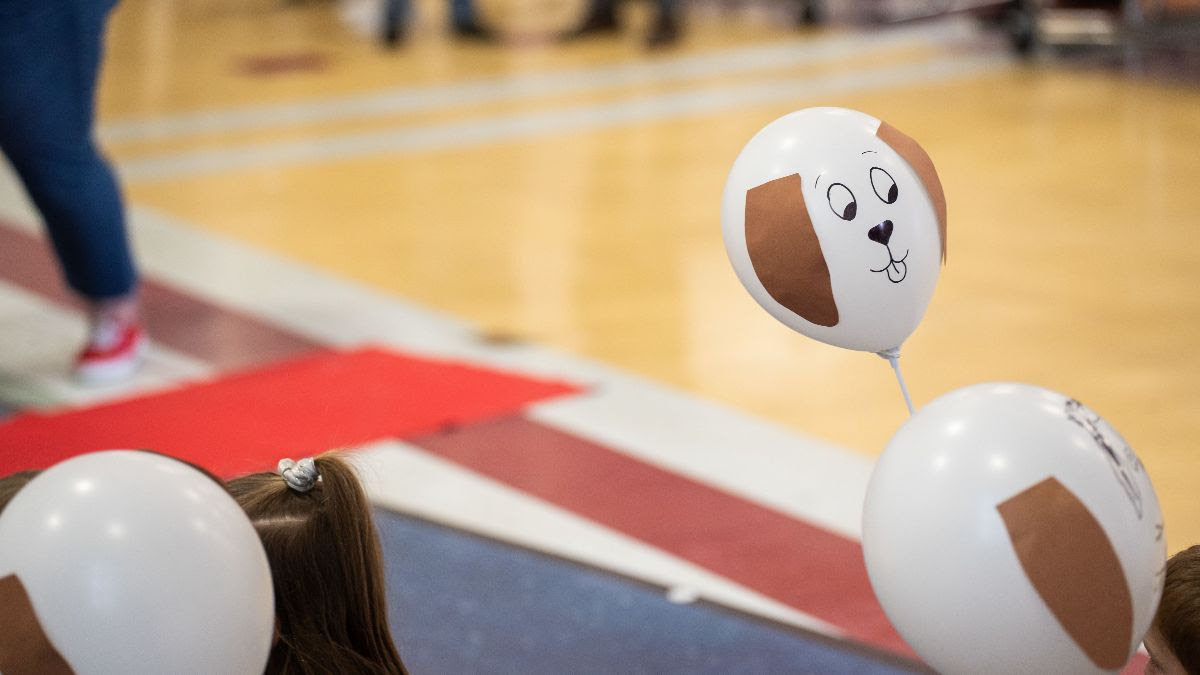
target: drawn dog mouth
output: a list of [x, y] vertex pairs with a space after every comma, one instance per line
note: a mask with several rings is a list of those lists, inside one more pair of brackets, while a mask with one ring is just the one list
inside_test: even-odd
[[908, 249], [901, 258], [897, 259], [893, 256], [889, 246], [887, 247], [889, 258], [889, 263], [882, 268], [876, 269], [872, 268], [870, 271], [878, 273], [886, 273], [889, 280], [893, 283], [900, 283], [906, 278], [907, 270], [906, 260], [909, 254]]

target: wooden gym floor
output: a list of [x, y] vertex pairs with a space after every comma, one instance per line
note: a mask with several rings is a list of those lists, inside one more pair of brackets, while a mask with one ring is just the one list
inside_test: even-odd
[[938, 21], [885, 31], [839, 28], [798, 31], [767, 19], [769, 11], [693, 7], [680, 46], [648, 55], [641, 46], [646, 8], [626, 7], [630, 25], [622, 35], [562, 45], [529, 36], [568, 19], [579, 6], [481, 5], [482, 14], [521, 33], [504, 45], [457, 43], [447, 36], [442, 3], [418, 2], [416, 22], [402, 48], [389, 52], [344, 26], [333, 3], [262, 0], [123, 0], [113, 18], [100, 97], [100, 138], [121, 170], [132, 203], [472, 323], [494, 336], [529, 341], [624, 369], [869, 456], [877, 456], [906, 414], [889, 367], [875, 356], [828, 347], [792, 333], [760, 310], [738, 284], [722, 251], [718, 210], [725, 174], [744, 142], [765, 123], [796, 108], [841, 105], [876, 114], [922, 142], [939, 167], [950, 211], [948, 264], [924, 322], [904, 348], [902, 364], [917, 406], [960, 386], [991, 380], [1026, 381], [1070, 393], [1104, 415], [1127, 437], [1150, 471], [1166, 513], [1169, 550], [1200, 542], [1198, 433], [1200, 429], [1200, 248], [1193, 238], [1200, 209], [1200, 90], [1177, 83], [1050, 61], [1014, 62], [1001, 41], [977, 33], [969, 21]]

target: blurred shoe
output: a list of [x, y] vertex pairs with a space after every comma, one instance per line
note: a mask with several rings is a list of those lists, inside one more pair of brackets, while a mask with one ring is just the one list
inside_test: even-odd
[[614, 10], [610, 7], [608, 9], [594, 10], [590, 11], [586, 19], [578, 26], [561, 37], [565, 41], [600, 34], [615, 33], [620, 29]]
[[[381, 40], [383, 45], [388, 48], [397, 48], [404, 42], [406, 35], [406, 27], [404, 21], [399, 16], [393, 16], [391, 11], [386, 11], [382, 24]], [[392, 6], [392, 2], [388, 2], [388, 7]]]
[[473, 20], [464, 22], [455, 22], [453, 26], [453, 33], [456, 38], [482, 42], [495, 42], [498, 38], [497, 34], [491, 29], [484, 26]]
[[823, 8], [818, 4], [817, 0], [801, 0], [796, 22], [798, 26], [802, 27], [807, 26], [815, 26], [824, 23]]
[[669, 46], [677, 42], [680, 36], [680, 29], [677, 19], [672, 15], [660, 15], [656, 20], [649, 33], [646, 40], [646, 46], [650, 49], [656, 49]]
[[403, 44], [405, 36], [405, 32], [401, 26], [393, 25], [389, 24], [385, 29], [381, 37], [382, 44], [388, 48], [397, 48]]
[[142, 363], [147, 346], [148, 340], [141, 325], [137, 320], [110, 316], [102, 316], [95, 319], [85, 347], [77, 354], [73, 370], [75, 378], [82, 383], [90, 385], [112, 383], [130, 378]]

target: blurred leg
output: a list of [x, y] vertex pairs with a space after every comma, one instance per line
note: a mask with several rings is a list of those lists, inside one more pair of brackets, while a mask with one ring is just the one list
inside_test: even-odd
[[804, 26], [817, 25], [823, 22], [824, 18], [823, 11], [819, 0], [800, 0], [797, 17], [797, 25]]
[[7, 0], [0, 4], [0, 129], [0, 147], [8, 157], [42, 216], [68, 284], [88, 302], [90, 329], [85, 346], [76, 357], [75, 375], [86, 382], [112, 381], [130, 376], [139, 364], [146, 344], [137, 314], [137, 276], [126, 232], [123, 203], [113, 171], [93, 141], [94, 97], [107, 15], [113, 4], [112, 0]]
[[654, 23], [647, 37], [647, 46], [652, 49], [667, 46], [676, 42], [680, 35], [677, 0], [658, 0], [657, 4], [658, 10]]
[[404, 39], [411, 13], [411, 3], [407, 0], [384, 0], [383, 11], [383, 31], [382, 38], [385, 46], [392, 47], [398, 46]]
[[492, 41], [496, 35], [489, 29], [481, 24], [477, 18], [473, 0], [451, 0], [451, 14], [454, 33], [457, 37], [485, 41]]
[[114, 299], [132, 294], [138, 280], [126, 234], [122, 200], [113, 172], [93, 141], [94, 94], [106, 18], [112, 3], [107, 0], [8, 0], [0, 10], [0, 94], [0, 147], [7, 155], [43, 217], [69, 285], [88, 300]]

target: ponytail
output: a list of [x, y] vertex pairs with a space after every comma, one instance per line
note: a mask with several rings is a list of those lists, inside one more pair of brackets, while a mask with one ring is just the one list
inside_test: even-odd
[[265, 673], [311, 675], [331, 673], [403, 674], [407, 672], [391, 639], [386, 608], [386, 593], [381, 552], [368, 501], [353, 467], [338, 453], [326, 453], [310, 460], [281, 462], [281, 473], [263, 472], [230, 480], [229, 490], [251, 518], [263, 542], [273, 574], [279, 637], [272, 651]]

